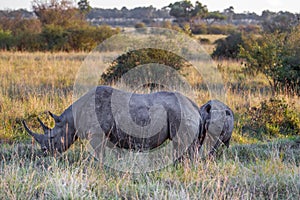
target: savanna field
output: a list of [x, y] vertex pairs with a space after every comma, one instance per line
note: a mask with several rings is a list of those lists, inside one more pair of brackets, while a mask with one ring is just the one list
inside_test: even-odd
[[[243, 63], [239, 60], [216, 60], [215, 64], [222, 76], [226, 90], [226, 104], [235, 112], [235, 126], [230, 147], [221, 151], [214, 160], [204, 160], [198, 159], [193, 162], [188, 161], [167, 167], [160, 170], [143, 174], [134, 174], [121, 172], [102, 166], [85, 150], [84, 141], [77, 141], [70, 150], [58, 157], [44, 157], [39, 152], [39, 147], [24, 130], [21, 121], [25, 119], [31, 128], [37, 132], [43, 131], [35, 118], [40, 117], [50, 127], [54, 127], [54, 121], [47, 115], [46, 110], [58, 114], [62, 113], [73, 101], [72, 97], [73, 85], [79, 69], [88, 53], [82, 52], [59, 52], [55, 53], [33, 52], [8, 52], [2, 51], [0, 56], [0, 199], [155, 199], [300, 199], [300, 120], [300, 98], [296, 95], [288, 94], [283, 91], [278, 95], [274, 96], [265, 77], [261, 73], [254, 77], [246, 75], [242, 72]], [[193, 87], [196, 97], [195, 101], [200, 106], [210, 99], [208, 91], [201, 87], [201, 77], [183, 70], [182, 74]], [[210, 54], [215, 46], [207, 43], [204, 47]], [[207, 37], [211, 41], [217, 40], [216, 36], [200, 36]]]

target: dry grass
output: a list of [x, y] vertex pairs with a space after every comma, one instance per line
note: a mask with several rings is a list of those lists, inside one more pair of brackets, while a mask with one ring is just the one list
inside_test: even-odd
[[202, 39], [206, 39], [211, 43], [209, 44], [203, 44], [201, 45], [207, 53], [211, 54], [214, 51], [215, 47], [214, 43], [219, 39], [223, 39], [227, 37], [227, 35], [221, 35], [217, 34], [219, 35], [211, 34], [201, 34], [199, 35], [195, 35], [194, 37], [198, 40]]
[[20, 136], [22, 131], [20, 124], [20, 119], [27, 119], [41, 114], [45, 111], [50, 110], [56, 113], [60, 113], [65, 108], [72, 103], [72, 90], [76, 73], [85, 57], [84, 53], [69, 54], [65, 53], [59, 53], [55, 54], [47, 53], [19, 53], [1, 52], [0, 59], [0, 72], [1, 76], [0, 83], [0, 116], [1, 120], [0, 127], [0, 138], [14, 138]]
[[0, 154], [2, 158], [0, 172], [0, 199], [21, 199], [25, 197], [31, 199], [200, 199], [299, 199], [300, 195], [299, 154], [299, 143], [291, 141], [285, 141], [280, 143], [247, 146], [243, 145], [230, 148], [216, 161], [196, 161], [192, 164], [187, 162], [182, 163], [176, 166], [170, 166], [155, 172], [140, 174], [123, 173], [101, 166], [89, 156], [87, 152], [80, 150], [78, 143], [76, 148], [70, 150], [60, 158], [42, 157], [31, 152], [37, 152], [37, 149], [23, 144], [16, 144], [12, 146], [5, 146], [0, 149]]

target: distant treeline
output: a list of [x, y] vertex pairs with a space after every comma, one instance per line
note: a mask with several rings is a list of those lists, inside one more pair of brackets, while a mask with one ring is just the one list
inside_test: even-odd
[[[190, 1], [180, 1], [169, 5], [161, 9], [157, 9], [152, 6], [146, 7], [139, 7], [132, 9], [128, 9], [124, 7], [120, 9], [112, 9], [90, 8], [87, 0], [82, 0], [76, 5], [71, 1], [54, 0], [47, 3], [37, 0], [33, 2], [33, 13], [23, 9], [17, 10], [10, 10], [0, 11], [0, 49], [5, 50], [32, 51], [89, 51], [108, 37], [121, 31], [122, 27], [132, 27], [141, 28], [147, 26], [152, 26], [168, 28], [183, 31], [189, 34], [224, 34], [228, 35], [237, 32], [244, 32], [258, 34], [265, 32], [287, 31], [299, 24], [300, 20], [300, 14], [295, 14], [288, 12], [279, 12], [263, 11], [261, 15], [254, 13], [235, 13], [233, 7], [226, 8], [223, 12], [217, 11], [209, 12], [206, 6], [197, 1], [194, 6]], [[113, 25], [118, 28], [112, 28]]]
[[[166, 8], [157, 9], [152, 6], [146, 7], [139, 7], [131, 9], [124, 7], [120, 9], [115, 8], [113, 9], [95, 8], [91, 8], [87, 14], [86, 12], [86, 20], [91, 21], [96, 24], [116, 25], [116, 24], [120, 26], [125, 25], [125, 26], [133, 22], [143, 22], [148, 25], [149, 25], [157, 20], [170, 20], [176, 22], [176, 18], [170, 15], [170, 9]], [[209, 24], [215, 23], [218, 24], [231, 24], [235, 25], [256, 24], [260, 25], [265, 23], [269, 23], [273, 21], [277, 23], [279, 22], [284, 23], [294, 24], [300, 21], [300, 13], [293, 13], [285, 11], [274, 12], [267, 10], [263, 11], [261, 15], [253, 12], [237, 13], [234, 12], [234, 8], [230, 7], [225, 9], [222, 11], [218, 11], [208, 12], [208, 15], [200, 20], [203, 22]], [[9, 18], [9, 19], [22, 17], [23, 18], [31, 19], [36, 18], [35, 12], [31, 12], [24, 9], [20, 9], [18, 10], [0, 10], [0, 19], [3, 20]], [[223, 15], [223, 18], [218, 18], [216, 14]]]
[[150, 7], [139, 7], [131, 9], [126, 9], [128, 8], [124, 7], [120, 9], [115, 8], [113, 9], [93, 8], [91, 10], [87, 15], [88, 20], [89, 19], [98, 18], [122, 18], [126, 19], [130, 18], [137, 19], [143, 19], [164, 18], [171, 18], [170, 14], [169, 16], [169, 11], [165, 8], [161, 9], [157, 9], [152, 6], [148, 6]]

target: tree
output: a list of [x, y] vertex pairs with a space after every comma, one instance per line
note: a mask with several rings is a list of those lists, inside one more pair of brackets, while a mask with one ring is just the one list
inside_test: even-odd
[[231, 7], [225, 9], [224, 11], [224, 15], [227, 16], [228, 23], [230, 23], [231, 25], [233, 18], [234, 13], [235, 15], [234, 11], [234, 7], [233, 6], [229, 6]]
[[206, 15], [207, 17], [208, 11], [207, 6], [205, 5], [201, 5], [203, 4], [198, 1], [197, 0], [194, 7], [195, 8], [191, 10], [191, 18], [193, 19], [197, 18], [195, 19], [199, 18], [200, 19], [205, 17]]
[[268, 80], [272, 90], [273, 94], [275, 94], [278, 88], [278, 81], [277, 77], [279, 69], [282, 67], [281, 52], [283, 52], [283, 43], [284, 35], [277, 33], [271, 34], [264, 34], [261, 38], [256, 38], [252, 37], [245, 41], [245, 46], [241, 47], [241, 51], [240, 56], [246, 59], [247, 63], [245, 65], [244, 72], [251, 75], [255, 75], [262, 72]]
[[300, 42], [300, 24], [299, 26], [294, 28], [288, 36], [289, 37], [285, 38], [286, 42], [284, 50], [284, 55], [282, 65], [283, 66], [280, 70], [279, 82], [284, 84], [285, 88], [283, 88], [289, 91], [294, 92], [300, 95]]
[[193, 7], [193, 6], [190, 1], [181, 1], [179, 2], [175, 2], [173, 5], [172, 3], [168, 6], [166, 7], [170, 8], [169, 14], [174, 17], [176, 18], [176, 19], [179, 23], [184, 22], [186, 22], [190, 20], [190, 11]]
[[80, 13], [87, 14], [91, 9], [91, 5], [90, 7], [89, 1], [85, 0], [81, 0], [77, 3], [79, 10], [82, 12]]
[[175, 17], [178, 23], [182, 26], [186, 23], [191, 23], [196, 19], [202, 18], [205, 17], [208, 12], [207, 8], [206, 6], [201, 4], [200, 2], [196, 1], [195, 6], [188, 0], [184, 0], [184, 1], [175, 2], [173, 5], [172, 3], [168, 6], [167, 6], [170, 10], [169, 14], [174, 17]]
[[245, 40], [245, 43], [243, 47], [241, 47], [240, 56], [248, 62], [245, 65], [244, 72], [248, 74], [254, 75], [258, 73], [264, 74], [268, 80], [272, 90], [273, 94], [277, 94], [280, 90], [284, 90], [288, 93], [295, 93], [300, 94], [300, 49], [299, 50], [300, 42], [300, 27], [296, 27], [293, 31], [289, 32], [282, 33], [278, 31], [270, 34], [266, 33], [258, 38], [252, 37], [251, 39]]
[[32, 4], [33, 10], [36, 15], [43, 25], [51, 25], [60, 26], [66, 28], [70, 27], [86, 25], [87, 23], [82, 16], [82, 15], [71, 0], [33, 0]]

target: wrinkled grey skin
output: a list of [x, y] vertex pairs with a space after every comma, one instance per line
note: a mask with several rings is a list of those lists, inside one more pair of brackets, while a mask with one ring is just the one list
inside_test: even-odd
[[[24, 126], [27, 132], [40, 144], [41, 148], [45, 154], [51, 153], [52, 154], [64, 152], [78, 139], [88, 139], [93, 143], [97, 142], [102, 143], [101, 137], [103, 136], [109, 141], [111, 145], [121, 148], [141, 151], [150, 150], [159, 146], [168, 140], [174, 141], [176, 145], [188, 145], [200, 139], [203, 123], [200, 115], [198, 106], [188, 98], [179, 93], [169, 92], [159, 92], [148, 94], [135, 94], [125, 92], [106, 86], [98, 86], [83, 96], [68, 108], [59, 116], [57, 116], [49, 112], [55, 121], [55, 126], [52, 130], [46, 126], [38, 119], [44, 130], [44, 134], [38, 134], [31, 131], [23, 120]], [[129, 133], [124, 132], [120, 125], [126, 121], [125, 125], [133, 126], [130, 121], [131, 119], [137, 127], [150, 127], [151, 121], [157, 123], [161, 127], [157, 133], [148, 137], [138, 136], [139, 132]], [[127, 102], [129, 105], [129, 113], [125, 110]], [[125, 101], [129, 98], [129, 102]], [[154, 125], [151, 129], [155, 129]]]
[[228, 106], [221, 102], [217, 100], [211, 100], [207, 102], [207, 103], [200, 107], [200, 113], [204, 123], [203, 124], [202, 130], [200, 134], [200, 144], [202, 145], [204, 141], [204, 139], [208, 137], [206, 136], [210, 136], [214, 138], [215, 142], [209, 154], [213, 155], [222, 143], [223, 144], [228, 148], [234, 126], [234, 114], [233, 112]]

